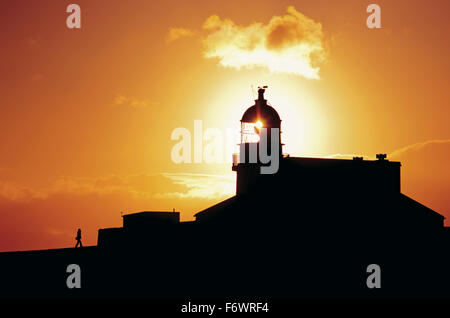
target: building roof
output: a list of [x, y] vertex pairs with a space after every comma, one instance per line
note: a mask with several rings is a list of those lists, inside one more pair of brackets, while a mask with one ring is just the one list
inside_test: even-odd
[[[232, 218], [245, 218], [244, 214], [252, 213], [253, 208], [263, 210], [272, 208], [270, 215], [285, 215], [287, 211], [299, 211], [301, 204], [311, 201], [311, 196], [315, 195], [323, 202], [339, 199], [339, 204], [346, 204], [353, 205], [353, 209], [358, 210], [358, 204], [361, 204], [382, 217], [417, 220], [430, 217], [438, 221], [443, 221], [445, 217], [400, 192], [400, 162], [381, 160], [306, 158], [287, 157], [282, 159], [287, 165], [286, 169], [279, 172], [284, 176], [280, 179], [269, 179], [277, 184], [273, 198], [267, 197], [267, 194], [261, 194], [260, 188], [235, 196], [214, 205], [195, 214], [197, 220], [215, 219], [220, 216], [224, 216]], [[332, 213], [328, 209], [333, 207], [332, 203], [326, 208], [319, 202], [314, 206], [322, 208], [307, 209], [301, 208], [307, 213]], [[271, 205], [275, 199], [278, 205]], [[310, 182], [316, 180], [316, 184]], [[386, 213], [383, 217], [380, 213]]]
[[143, 211], [141, 212], [133, 213], [122, 215], [123, 218], [131, 218], [129, 217], [136, 218], [145, 217], [166, 216], [166, 215], [175, 213], [179, 214], [179, 212], [173, 211]]
[[276, 110], [271, 106], [262, 104], [258, 105], [259, 101], [257, 101], [256, 104], [248, 108], [244, 113], [241, 120], [243, 122], [255, 122], [258, 120], [260, 120], [267, 124], [273, 123], [275, 124], [281, 121], [280, 117]]
[[290, 157], [290, 156], [283, 159], [293, 163], [298, 164], [305, 165], [310, 167], [315, 166], [319, 167], [337, 165], [362, 165], [385, 164], [399, 166], [401, 166], [401, 163], [397, 161], [383, 160], [371, 160], [355, 159], [359, 157], [355, 157], [354, 159], [348, 159], [326, 158], [300, 157]]
[[422, 204], [407, 196], [403, 194], [400, 194], [400, 204], [408, 205], [416, 209], [416, 210], [420, 210], [424, 212], [429, 214], [429, 215], [440, 219], [444, 221], [445, 217], [439, 213], [429, 208]]
[[212, 212], [213, 211], [218, 211], [226, 208], [230, 208], [234, 203], [238, 202], [238, 197], [236, 196], [234, 196], [214, 205], [199, 212], [194, 215], [195, 217], [204, 215]]

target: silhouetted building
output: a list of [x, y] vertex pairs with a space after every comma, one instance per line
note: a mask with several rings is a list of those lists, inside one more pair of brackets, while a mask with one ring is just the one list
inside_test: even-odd
[[[450, 296], [450, 261], [448, 257], [449, 229], [443, 226], [444, 217], [401, 193], [400, 163], [390, 161], [385, 154], [378, 154], [375, 161], [357, 157], [351, 159], [297, 158], [283, 155], [280, 130], [281, 120], [275, 109], [264, 100], [264, 88], [260, 88], [256, 102], [244, 114], [241, 120], [241, 153], [234, 156], [232, 168], [237, 174], [236, 195], [197, 213], [194, 221], [180, 222], [180, 212], [145, 212], [123, 215], [123, 228], [100, 229], [98, 235], [98, 247], [22, 253], [0, 253], [0, 268], [5, 275], [0, 292], [7, 295], [96, 296], [173, 296], [177, 297], [214, 296], [286, 296], [290, 297], [339, 296]], [[75, 292], [65, 287], [67, 264], [79, 264], [83, 271], [83, 288]], [[366, 288], [366, 269], [369, 264], [379, 264], [382, 271], [382, 288], [377, 290]], [[261, 168], [271, 166], [271, 162], [253, 155], [251, 150], [264, 151], [278, 161], [277, 173], [261, 174]], [[268, 129], [269, 140], [273, 135], [275, 142], [263, 150], [264, 128]]]
[[[152, 238], [157, 234], [163, 238], [169, 236], [178, 237], [183, 241], [207, 236], [209, 240], [220, 240], [220, 235], [229, 235], [230, 230], [235, 238], [245, 240], [249, 233], [255, 233], [256, 237], [266, 231], [273, 233], [294, 233], [300, 237], [313, 233], [322, 237], [342, 237], [357, 234], [363, 237], [377, 237], [380, 244], [388, 244], [391, 237], [402, 237], [429, 238], [444, 233], [444, 217], [401, 193], [400, 163], [389, 161], [386, 154], [376, 154], [377, 160], [365, 160], [361, 156], [349, 159], [301, 158], [287, 156], [282, 154], [281, 129], [281, 119], [274, 107], [270, 106], [264, 98], [265, 87], [258, 89], [258, 100], [244, 112], [241, 121], [241, 154], [233, 156], [232, 170], [237, 172], [236, 192], [235, 196], [197, 213], [194, 222], [179, 222], [179, 214], [171, 212], [147, 212], [125, 215], [123, 229], [103, 229], [99, 231], [98, 246], [122, 244], [134, 244], [140, 240]], [[252, 157], [252, 150], [259, 154], [261, 143], [261, 131], [267, 128], [267, 154], [271, 155], [275, 150], [279, 163], [278, 171], [273, 174], [261, 174], [261, 167], [271, 165], [260, 161], [260, 157]], [[276, 138], [278, 149], [272, 149], [270, 141], [273, 133], [277, 134]]]
[[118, 247], [126, 244], [144, 244], [149, 240], [156, 239], [169, 240], [174, 234], [175, 229], [180, 222], [180, 213], [175, 211], [171, 212], [149, 211], [122, 215], [123, 223], [123, 228], [114, 228], [100, 229], [98, 235], [98, 246]]
[[314, 232], [332, 236], [337, 233], [341, 235], [360, 231], [365, 235], [384, 233], [380, 241], [387, 239], [387, 235], [400, 236], [407, 233], [419, 236], [439, 235], [443, 229], [444, 217], [401, 193], [400, 163], [387, 160], [386, 154], [378, 154], [376, 161], [364, 160], [361, 156], [352, 159], [296, 158], [282, 155], [282, 143], [279, 137], [279, 171], [275, 174], [261, 174], [260, 167], [264, 165], [260, 162], [249, 163], [248, 153], [252, 146], [260, 147], [258, 135], [250, 137], [252, 130], [248, 125], [259, 123], [260, 128], [281, 128], [281, 120], [274, 108], [268, 105], [263, 96], [265, 89], [259, 89], [258, 99], [244, 114], [241, 121], [241, 151], [245, 150], [245, 162], [240, 162], [235, 158], [232, 170], [237, 172], [237, 183], [236, 196], [215, 205], [196, 214], [196, 221], [207, 226], [218, 223], [256, 225], [278, 226], [290, 230], [306, 233]]

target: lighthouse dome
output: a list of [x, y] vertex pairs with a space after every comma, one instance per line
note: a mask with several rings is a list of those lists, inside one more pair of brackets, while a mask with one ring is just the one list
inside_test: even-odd
[[247, 109], [244, 113], [242, 117], [241, 122], [254, 123], [260, 121], [267, 127], [280, 128], [280, 124], [281, 120], [279, 115], [275, 109], [272, 106], [268, 105], [266, 100], [265, 100], [263, 95], [265, 90], [261, 88], [258, 92], [259, 96], [257, 100], [255, 100], [255, 104]]
[[242, 117], [241, 122], [255, 122], [259, 120], [265, 123], [265, 125], [272, 127], [279, 127], [279, 125], [281, 120], [279, 115], [276, 110], [272, 107], [268, 105], [261, 106], [253, 105], [246, 110]]

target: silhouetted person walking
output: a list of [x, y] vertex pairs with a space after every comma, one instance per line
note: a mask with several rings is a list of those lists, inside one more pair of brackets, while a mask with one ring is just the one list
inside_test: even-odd
[[83, 247], [81, 240], [81, 229], [78, 229], [77, 231], [77, 235], [75, 239], [77, 240], [77, 242], [75, 247], [76, 249], [79, 245], [79, 247]]

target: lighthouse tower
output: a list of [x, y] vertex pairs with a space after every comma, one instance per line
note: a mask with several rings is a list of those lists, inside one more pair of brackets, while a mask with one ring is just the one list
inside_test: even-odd
[[[237, 172], [237, 179], [236, 194], [240, 194], [249, 190], [249, 188], [270, 178], [270, 176], [261, 174], [261, 166], [268, 165], [262, 161], [260, 156], [261, 151], [269, 156], [274, 156], [273, 151], [277, 151], [278, 161], [279, 163], [282, 156], [281, 129], [281, 119], [277, 112], [272, 106], [268, 105], [267, 101], [264, 97], [266, 86], [258, 88], [258, 98], [253, 106], [249, 107], [244, 113], [241, 120], [241, 140], [239, 156], [234, 156], [232, 170]], [[262, 142], [263, 130], [267, 131], [267, 138], [265, 143]], [[273, 150], [272, 137], [277, 141], [277, 145]], [[266, 149], [261, 149], [264, 145]], [[274, 132], [277, 136], [273, 136]]]

